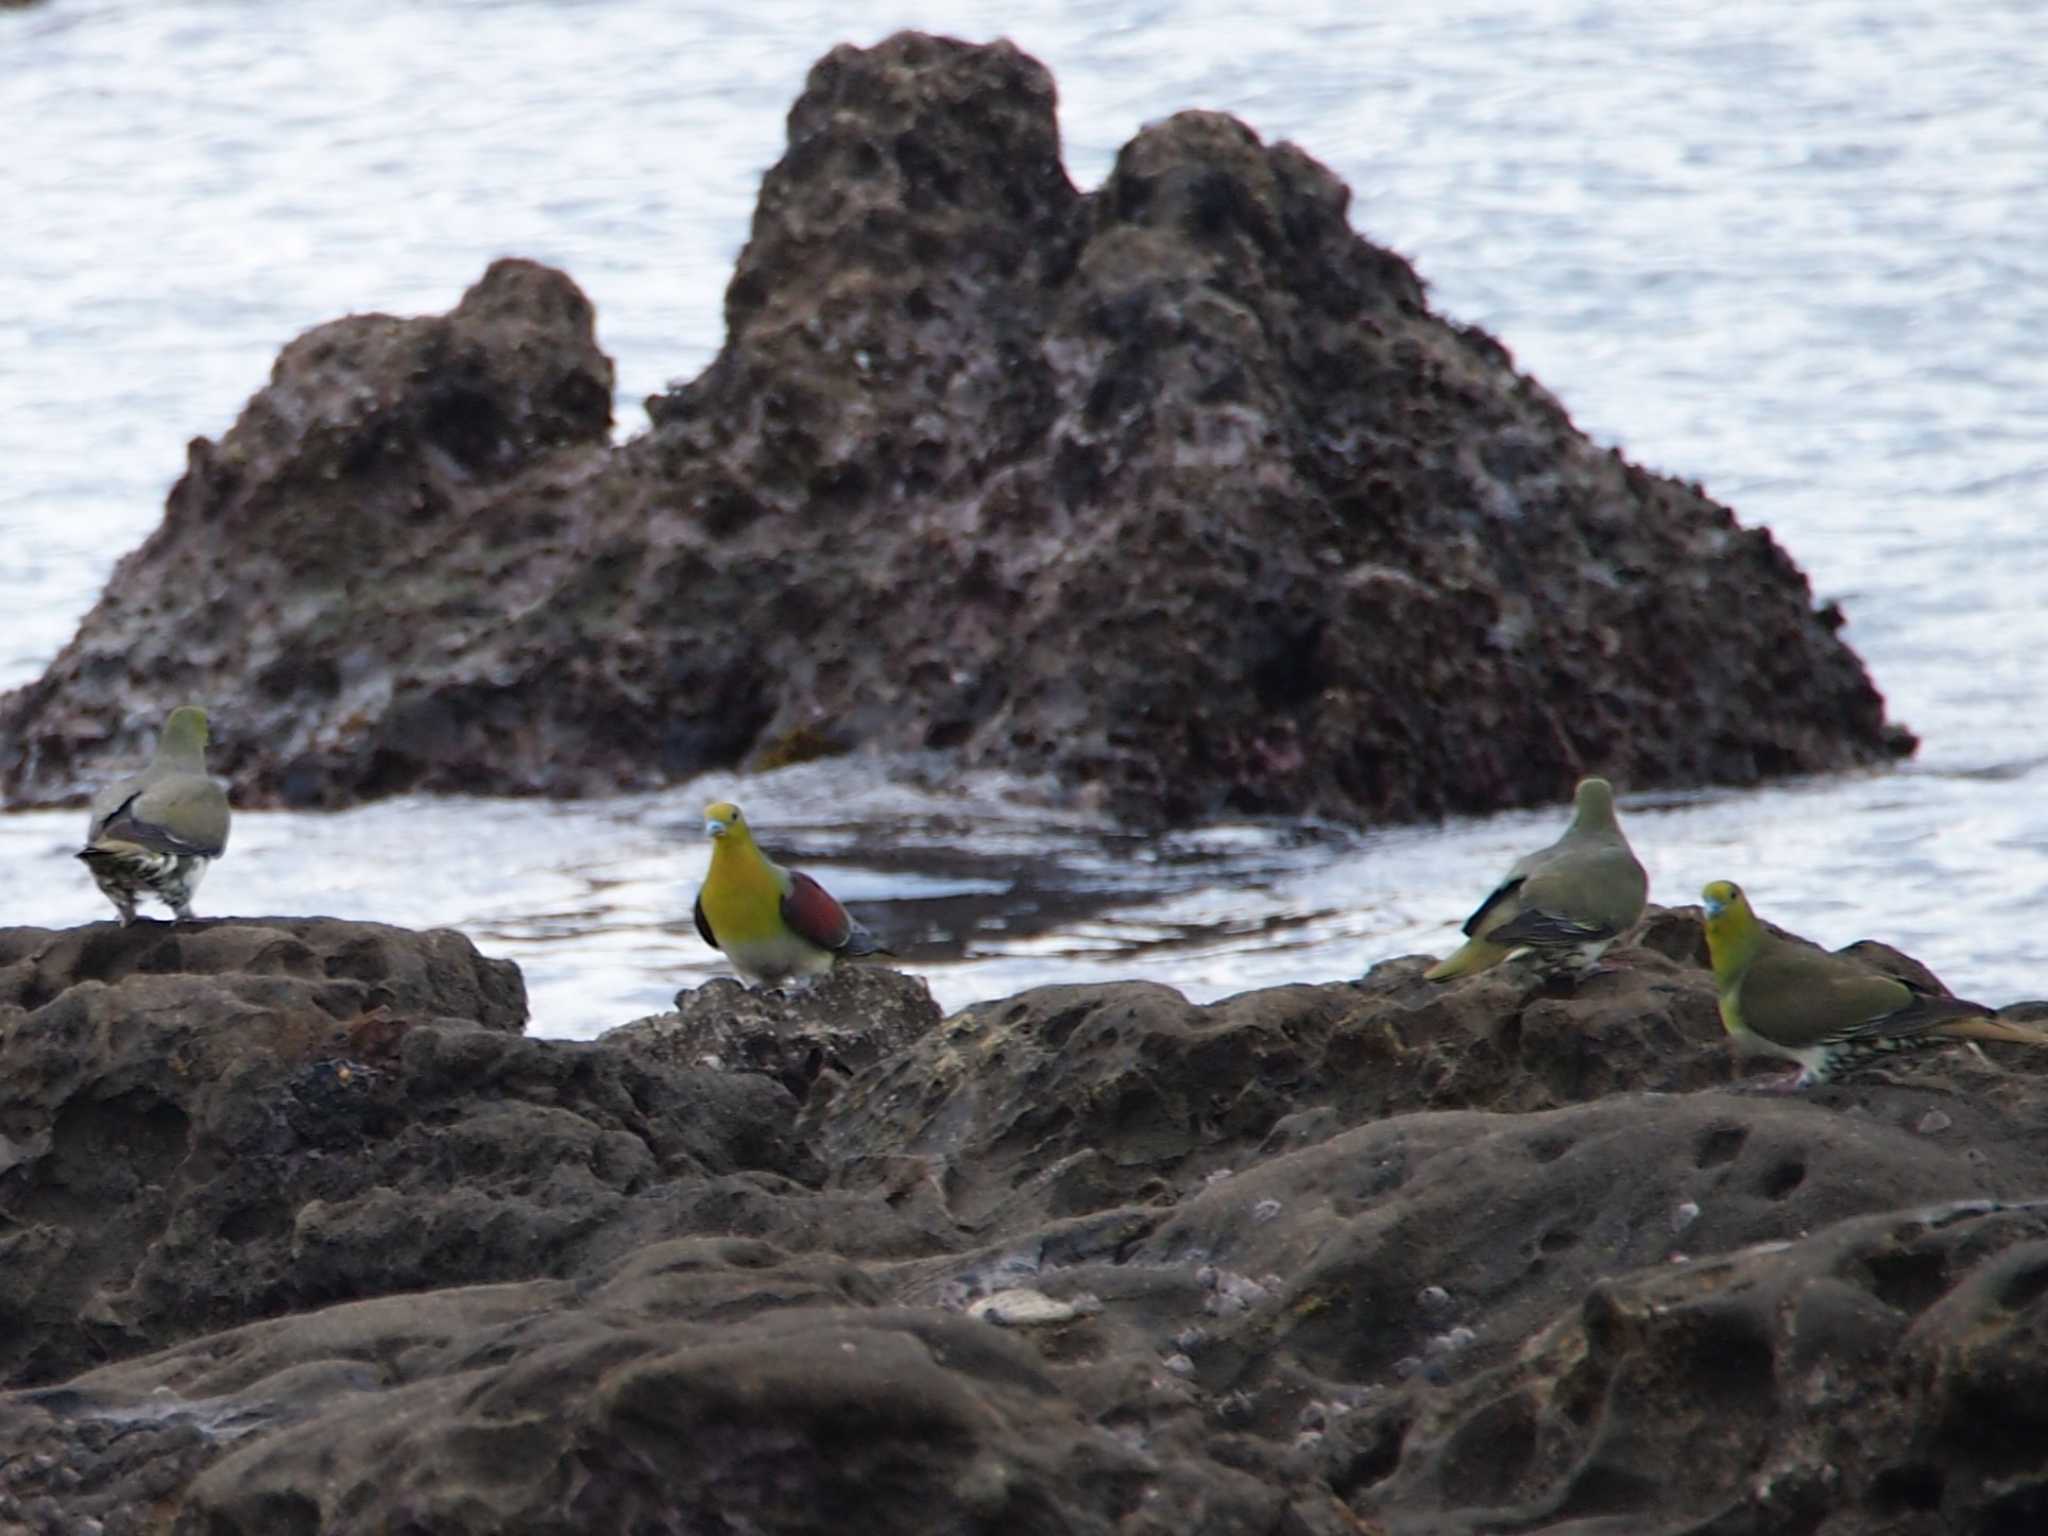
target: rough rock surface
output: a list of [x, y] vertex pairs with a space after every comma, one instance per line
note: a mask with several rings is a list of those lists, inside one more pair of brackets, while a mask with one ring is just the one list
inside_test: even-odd
[[1352, 982], [1266, 989], [1201, 1008], [1148, 983], [1044, 988], [931, 1021], [918, 982], [865, 967], [791, 998], [699, 987], [674, 1015], [589, 1045], [523, 1040], [503, 970], [448, 936], [311, 920], [0, 934], [0, 1352], [17, 1390], [0, 1394], [0, 1530], [206, 1533], [643, 1531], [1253, 1533], [2021, 1533], [2048, 1513], [2048, 1060], [2020, 1048], [1937, 1052], [1797, 1098], [1741, 1092], [1700, 962], [1697, 912], [1654, 910], [1609, 973], [1567, 992], [1500, 971], [1439, 987], [1403, 958]]
[[322, 919], [255, 919], [0, 932], [0, 1188], [0, 1369], [14, 1380], [42, 1380], [222, 1326], [343, 1298], [542, 1272], [618, 1216], [641, 1190], [681, 1171], [794, 1170], [805, 1164], [788, 1136], [796, 1105], [765, 1079], [679, 1071], [640, 1058], [524, 1040], [525, 989], [512, 963], [483, 959], [463, 937]]
[[832, 1086], [915, 1041], [939, 1022], [942, 1013], [926, 982], [882, 965], [841, 964], [808, 987], [783, 990], [750, 989], [733, 978], [718, 978], [676, 994], [675, 1011], [638, 1020], [605, 1033], [606, 1042], [629, 1045], [676, 1064], [758, 1072], [776, 1079], [800, 1101], [807, 1099], [823, 1080]]
[[903, 34], [871, 49], [837, 48], [812, 70], [727, 294], [727, 343], [704, 375], [650, 402], [651, 432], [608, 446], [610, 365], [593, 344], [589, 304], [561, 274], [500, 262], [446, 319], [352, 318], [301, 337], [220, 444], [197, 440], [159, 531], [118, 569], [102, 601], [42, 680], [0, 702], [0, 788], [21, 800], [61, 799], [139, 755], [167, 705], [201, 699], [222, 717], [216, 761], [244, 803], [334, 804], [404, 789], [571, 794], [856, 748], [954, 751], [962, 762], [1052, 774], [1143, 823], [1232, 808], [1382, 819], [1552, 801], [1595, 767], [1637, 788], [1827, 769], [1910, 749], [1784, 550], [1704, 495], [1595, 448], [1493, 338], [1432, 315], [1415, 271], [1350, 228], [1347, 189], [1299, 147], [1264, 144], [1232, 118], [1192, 111], [1146, 128], [1087, 196], [1063, 172], [1049, 74], [1019, 51]]
[[[611, 430], [612, 362], [596, 348], [591, 305], [565, 275], [526, 261], [499, 260], [446, 317], [353, 316], [312, 329], [281, 352], [270, 379], [219, 444], [196, 437], [157, 531], [118, 565], [100, 601], [41, 680], [0, 700], [7, 791], [26, 800], [62, 797], [148, 755], [166, 709], [156, 701], [201, 702], [215, 715], [210, 767], [231, 779], [237, 802], [338, 803], [429, 783], [447, 790], [573, 791], [573, 778], [532, 773], [534, 734], [574, 730], [575, 655], [500, 657], [479, 671], [481, 637], [556, 586], [532, 565], [552, 543], [581, 538], [565, 499], [602, 461]], [[546, 721], [527, 720], [523, 699], [554, 698]]]

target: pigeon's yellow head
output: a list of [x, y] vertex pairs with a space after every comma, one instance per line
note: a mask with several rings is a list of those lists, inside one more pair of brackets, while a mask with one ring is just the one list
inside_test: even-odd
[[1745, 971], [1754, 953], [1761, 929], [1742, 889], [1732, 881], [1716, 880], [1703, 887], [1702, 896], [1706, 915], [1705, 931], [1716, 979], [1725, 984]]
[[1710, 919], [1718, 916], [1739, 904], [1746, 905], [1746, 898], [1741, 888], [1732, 881], [1717, 880], [1707, 884], [1703, 889], [1702, 896], [1707, 914]]
[[707, 836], [716, 839], [735, 833], [745, 836], [747, 829], [740, 807], [730, 801], [719, 801], [706, 806], [704, 829]]

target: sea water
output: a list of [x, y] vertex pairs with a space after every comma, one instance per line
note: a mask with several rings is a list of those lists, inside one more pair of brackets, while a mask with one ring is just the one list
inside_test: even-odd
[[[31, 681], [73, 632], [118, 558], [152, 530], [191, 435], [220, 436], [293, 335], [348, 312], [444, 312], [499, 254], [563, 266], [597, 304], [599, 341], [619, 362], [619, 433], [643, 430], [642, 397], [701, 369], [720, 346], [722, 293], [805, 71], [835, 42], [873, 43], [901, 25], [1020, 44], [1055, 72], [1069, 174], [1087, 189], [1141, 124], [1185, 108], [1223, 109], [1325, 161], [1354, 188], [1354, 226], [1414, 260], [1440, 313], [1493, 331], [1598, 442], [1704, 488], [1777, 536], [1849, 622], [1845, 634], [1923, 750], [1903, 768], [1737, 791], [1625, 797], [1624, 818], [1662, 902], [1689, 902], [1707, 878], [1740, 879], [1764, 915], [1832, 945], [1877, 936], [1919, 955], [1960, 991], [1996, 1003], [2048, 993], [2048, 751], [2042, 586], [2048, 567], [2048, 137], [2038, 105], [2048, 34], [2029, 4], [1489, 5], [1457, 0], [1427, 8], [1134, 3], [698, 4], [611, 0], [256, 6], [229, 0], [56, 0], [0, 19], [0, 688]], [[860, 757], [583, 805], [406, 798], [333, 815], [246, 812], [198, 898], [201, 913], [315, 912], [459, 929], [525, 968], [539, 1033], [593, 1035], [722, 970], [690, 925], [706, 799], [740, 798], [768, 846], [816, 871], [953, 1004], [1047, 982], [1145, 976], [1207, 998], [1259, 984], [1355, 976], [1380, 957], [1451, 947], [1457, 924], [1513, 857], [1555, 835], [1563, 810], [1386, 830], [1280, 820], [1137, 838], [1065, 802], [1054, 786]], [[64, 925], [111, 914], [73, 859], [83, 812], [0, 814], [0, 924]]]

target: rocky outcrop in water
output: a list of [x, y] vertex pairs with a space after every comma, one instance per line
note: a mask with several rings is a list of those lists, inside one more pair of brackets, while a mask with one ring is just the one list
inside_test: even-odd
[[1566, 995], [1497, 972], [1440, 987], [1398, 959], [1353, 982], [1269, 989], [1201, 1007], [1148, 983], [1044, 988], [935, 1019], [920, 981], [865, 969], [787, 1002], [715, 983], [681, 997], [679, 1011], [587, 1045], [521, 1039], [517, 974], [458, 939], [319, 919], [0, 933], [0, 1344], [13, 1391], [0, 1394], [0, 1530], [215, 1533], [593, 1530], [1223, 1532], [2022, 1532], [2048, 1515], [2048, 1451], [2037, 1421], [2048, 1360], [2048, 1063], [2021, 1051], [1945, 1052], [1794, 1100], [1736, 1093], [1692, 912], [1654, 912], [1615, 970]]
[[570, 279], [524, 262], [499, 262], [446, 318], [351, 317], [302, 336], [222, 441], [196, 440], [159, 532], [119, 566], [102, 601], [41, 681], [0, 701], [0, 786], [19, 800], [63, 799], [137, 755], [168, 704], [202, 700], [218, 715], [216, 759], [243, 803], [336, 804], [407, 789], [571, 795], [858, 748], [949, 751], [963, 763], [1046, 774], [1142, 823], [1265, 810], [1376, 820], [1553, 800], [1591, 768], [1638, 788], [1830, 769], [1910, 747], [1784, 551], [1701, 493], [1594, 447], [1492, 337], [1432, 314], [1415, 271], [1350, 228], [1347, 189], [1299, 147], [1265, 144], [1232, 118], [1192, 111], [1145, 129], [1091, 195], [1066, 180], [1047, 71], [1019, 51], [903, 34], [872, 49], [837, 48], [812, 70], [727, 294], [727, 344], [704, 375], [649, 402], [651, 431], [609, 444], [611, 369]]

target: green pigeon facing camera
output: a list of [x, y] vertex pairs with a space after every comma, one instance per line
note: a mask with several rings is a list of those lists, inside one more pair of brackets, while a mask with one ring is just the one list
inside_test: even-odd
[[155, 754], [145, 771], [103, 788], [92, 800], [86, 846], [76, 855], [88, 865], [101, 891], [114, 903], [123, 927], [134, 921], [139, 900], [149, 895], [165, 903], [180, 921], [192, 921], [191, 898], [210, 863], [224, 854], [231, 816], [225, 791], [206, 773], [207, 717], [202, 709], [186, 705], [172, 711], [163, 728]]
[[1604, 778], [1588, 777], [1576, 786], [1572, 824], [1556, 842], [1519, 860], [1462, 926], [1467, 939], [1461, 948], [1423, 974], [1430, 980], [1440, 981], [1484, 971], [1511, 957], [1526, 956], [1545, 975], [1577, 975], [1590, 970], [1604, 951], [1642, 917], [1647, 894], [1647, 876], [1618, 826], [1612, 785]]
[[1716, 880], [1704, 887], [1705, 927], [1724, 1028], [1741, 1049], [1779, 1056], [1799, 1064], [1800, 1071], [1779, 1084], [1787, 1090], [1810, 1086], [1889, 1054], [1972, 1039], [2048, 1046], [2048, 1034], [1998, 1020], [1993, 1009], [1971, 1001], [1927, 991], [1848, 959], [1784, 939], [1762, 927], [1739, 885]]
[[831, 970], [841, 956], [856, 957], [890, 952], [811, 876], [774, 863], [760, 850], [740, 809], [732, 802], [716, 802], [706, 808], [705, 833], [714, 841], [710, 866], [694, 907], [694, 922], [703, 941], [724, 953], [743, 980], [755, 986], [776, 986], [793, 981], [803, 985]]

